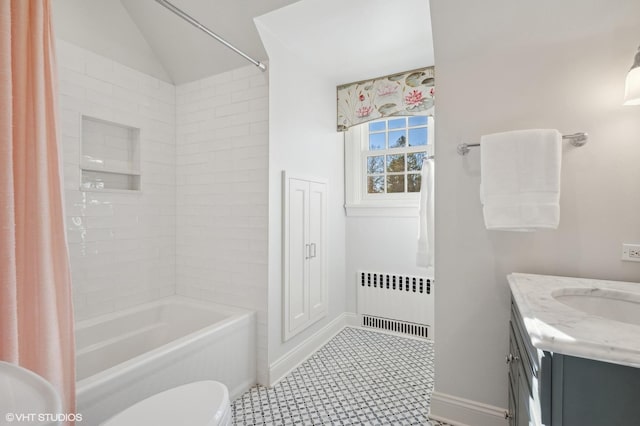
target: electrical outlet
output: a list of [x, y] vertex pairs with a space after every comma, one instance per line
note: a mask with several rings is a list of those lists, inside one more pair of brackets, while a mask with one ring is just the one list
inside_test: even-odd
[[623, 244], [622, 255], [622, 261], [631, 261], [640, 262], [640, 244]]

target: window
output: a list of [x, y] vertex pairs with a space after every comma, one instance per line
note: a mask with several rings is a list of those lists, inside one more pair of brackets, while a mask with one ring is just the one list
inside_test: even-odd
[[420, 191], [420, 173], [423, 159], [426, 155], [428, 139], [428, 117], [424, 116], [404, 117], [372, 122], [368, 124], [366, 163], [366, 195], [378, 194], [411, 193]]
[[412, 216], [417, 214], [417, 204], [421, 183], [421, 170], [423, 159], [433, 152], [433, 118], [428, 116], [412, 116], [408, 117], [395, 117], [374, 121], [353, 127], [345, 136], [347, 146], [345, 159], [346, 165], [346, 186], [347, 200], [346, 207], [348, 215], [403, 216]]

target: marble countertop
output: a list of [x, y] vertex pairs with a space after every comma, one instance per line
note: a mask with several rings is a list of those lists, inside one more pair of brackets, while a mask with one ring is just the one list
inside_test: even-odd
[[547, 351], [635, 367], [640, 367], [640, 326], [628, 323], [616, 321], [583, 312], [565, 305], [552, 297], [554, 291], [565, 288], [573, 288], [616, 290], [631, 293], [634, 298], [640, 297], [640, 283], [613, 281], [514, 273], [507, 277], [516, 304], [519, 310], [532, 343], [536, 348]]

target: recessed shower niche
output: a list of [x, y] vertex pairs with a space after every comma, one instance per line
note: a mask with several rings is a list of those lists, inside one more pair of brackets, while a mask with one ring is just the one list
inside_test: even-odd
[[140, 129], [117, 123], [102, 120], [82, 115], [81, 159], [80, 163], [81, 173], [81, 190], [88, 191], [140, 191]]

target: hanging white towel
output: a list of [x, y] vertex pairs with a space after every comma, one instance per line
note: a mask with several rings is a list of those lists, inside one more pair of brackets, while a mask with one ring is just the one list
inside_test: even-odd
[[424, 159], [421, 172], [421, 186], [419, 206], [419, 231], [418, 246], [416, 262], [418, 266], [433, 268], [434, 264], [434, 159]]
[[507, 132], [486, 135], [481, 138], [481, 197], [486, 228], [492, 230], [523, 231], [533, 231], [539, 229], [556, 229], [559, 223], [560, 211], [559, 203], [560, 195], [560, 181], [562, 146], [562, 135], [555, 129], [540, 129]]

